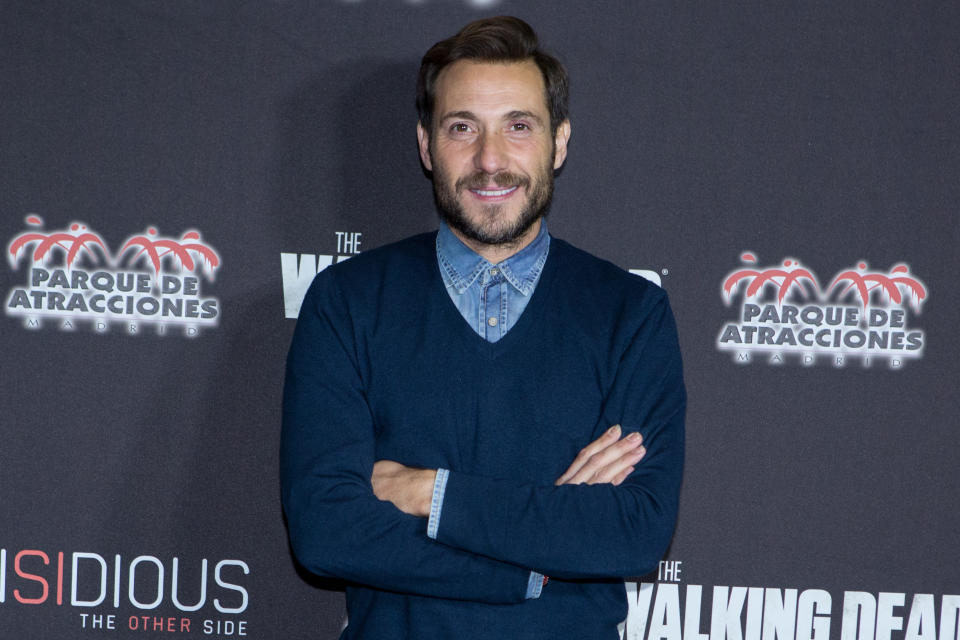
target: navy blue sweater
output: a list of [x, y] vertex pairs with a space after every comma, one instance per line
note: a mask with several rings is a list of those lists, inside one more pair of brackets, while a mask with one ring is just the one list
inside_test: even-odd
[[[300, 563], [313, 572], [346, 580], [349, 623], [343, 638], [381, 639], [480, 638], [613, 638], [627, 610], [623, 577], [642, 575], [654, 568], [672, 539], [682, 470], [685, 397], [675, 325], [663, 290], [556, 238], [531, 302], [512, 330], [496, 344], [485, 341], [466, 324], [441, 284], [432, 232], [368, 252], [320, 272], [306, 295], [289, 354], [284, 395], [281, 459], [282, 493], [292, 546]], [[370, 480], [374, 461], [387, 458], [410, 466], [451, 469], [436, 541], [426, 536], [426, 519], [410, 516], [373, 496]], [[581, 449], [614, 423], [643, 433], [647, 454], [623, 485], [553, 485]], [[551, 576], [539, 599], [524, 600], [530, 569]]]

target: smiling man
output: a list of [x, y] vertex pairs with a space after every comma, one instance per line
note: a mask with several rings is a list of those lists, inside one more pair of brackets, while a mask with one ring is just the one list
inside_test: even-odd
[[284, 506], [294, 553], [309, 571], [345, 580], [349, 621], [342, 638], [614, 638], [628, 608], [622, 578], [652, 571], [672, 538], [682, 469], [685, 398], [675, 325], [663, 290], [550, 236], [545, 219], [552, 198], [554, 173], [565, 161], [569, 136], [567, 73], [556, 59], [542, 51], [531, 28], [520, 19], [504, 17], [477, 21], [427, 51], [418, 78], [418, 139], [421, 161], [432, 174], [435, 200], [442, 220], [439, 230], [374, 250], [320, 272], [306, 296], [288, 358], [281, 457]]
[[494, 63], [464, 59], [450, 64], [436, 79], [435, 119], [429, 132], [421, 120], [417, 128], [421, 159], [428, 170], [433, 171], [435, 193], [439, 211], [455, 235], [475, 252], [493, 262], [507, 258], [530, 243], [540, 229], [540, 222], [550, 203], [553, 187], [553, 171], [563, 164], [570, 132], [568, 119], [552, 128], [547, 106], [545, 82], [537, 65], [531, 60]]

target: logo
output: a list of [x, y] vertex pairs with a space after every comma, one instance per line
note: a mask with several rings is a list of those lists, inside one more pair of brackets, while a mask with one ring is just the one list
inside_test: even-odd
[[301, 305], [304, 297], [315, 276], [336, 261], [338, 263], [346, 260], [360, 252], [361, 239], [362, 233], [336, 231], [335, 235], [336, 239], [337, 255], [321, 255], [311, 254], [281, 253], [281, 264], [285, 313], [285, 317], [294, 319], [298, 317]]
[[739, 318], [723, 326], [717, 338], [717, 349], [733, 353], [735, 362], [746, 364], [759, 359], [773, 365], [791, 361], [810, 366], [821, 360], [828, 360], [840, 368], [855, 360], [867, 368], [877, 361], [886, 362], [890, 368], [899, 369], [907, 360], [921, 358], [925, 343], [925, 333], [910, 324], [928, 297], [927, 287], [911, 273], [906, 263], [895, 264], [888, 272], [871, 271], [865, 261], [836, 273], [825, 290], [812, 271], [793, 258], [785, 258], [779, 266], [753, 268], [758, 259], [751, 253], [743, 253], [740, 258], [746, 267], [730, 272], [723, 281], [721, 294], [727, 307], [739, 301]]
[[250, 591], [243, 585], [252, 570], [244, 560], [226, 559], [213, 562], [205, 558], [181, 561], [177, 556], [166, 560], [146, 554], [130, 559], [117, 554], [112, 557], [92, 552], [47, 552], [41, 549], [10, 550], [3, 548], [0, 552], [0, 609], [19, 605], [64, 607], [72, 611], [79, 629], [96, 632], [121, 630], [187, 633], [222, 636], [247, 635], [248, 621], [234, 617], [247, 611]]
[[678, 560], [660, 561], [655, 581], [626, 581], [628, 614], [619, 629], [622, 640], [761, 640], [829, 640], [837, 637], [850, 640], [949, 640], [956, 639], [960, 595], [927, 593], [847, 591], [835, 593], [819, 588], [754, 587], [694, 584], [681, 577], [691, 568]]
[[27, 283], [11, 290], [5, 304], [6, 315], [23, 318], [24, 327], [38, 330], [46, 321], [67, 332], [87, 323], [95, 332], [106, 333], [112, 327], [121, 327], [127, 334], [138, 334], [148, 325], [159, 335], [166, 335], [168, 327], [178, 327], [187, 336], [197, 336], [201, 327], [215, 327], [219, 322], [220, 308], [219, 299], [204, 296], [200, 286], [203, 281], [212, 281], [221, 261], [216, 251], [202, 240], [198, 231], [188, 229], [179, 239], [160, 236], [156, 228], [150, 226], [145, 233], [129, 237], [114, 256], [100, 235], [81, 223], [74, 223], [67, 229], [44, 233], [42, 218], [32, 215], [26, 218], [27, 225], [34, 228], [15, 237], [8, 246], [8, 260], [14, 270], [26, 267]]

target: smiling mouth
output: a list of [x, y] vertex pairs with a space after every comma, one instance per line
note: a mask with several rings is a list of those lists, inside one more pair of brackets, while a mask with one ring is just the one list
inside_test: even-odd
[[518, 186], [512, 186], [512, 187], [500, 189], [470, 189], [470, 191], [482, 197], [500, 197], [508, 195], [518, 189]]

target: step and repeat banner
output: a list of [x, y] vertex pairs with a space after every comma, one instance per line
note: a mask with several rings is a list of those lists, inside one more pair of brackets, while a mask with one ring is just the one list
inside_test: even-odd
[[678, 320], [689, 395], [687, 460], [677, 535], [657, 572], [628, 581], [629, 614], [621, 633], [632, 640], [956, 640], [960, 635], [959, 330], [960, 218], [960, 11], [955, 3], [674, 3], [441, 0], [82, 2], [4, 2], [0, 22], [0, 236], [3, 240], [0, 495], [0, 638], [337, 638], [344, 621], [343, 587], [302, 571], [291, 557], [279, 501], [278, 454], [283, 363], [303, 294], [316, 272], [364, 251], [436, 226], [431, 188], [415, 149], [414, 81], [422, 52], [478, 16], [506, 13], [527, 19], [568, 67], [572, 80], [572, 138], [550, 216], [550, 232], [659, 283], [669, 294]]

